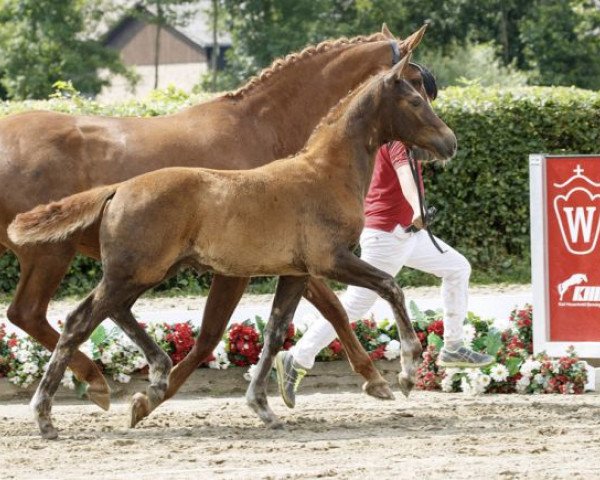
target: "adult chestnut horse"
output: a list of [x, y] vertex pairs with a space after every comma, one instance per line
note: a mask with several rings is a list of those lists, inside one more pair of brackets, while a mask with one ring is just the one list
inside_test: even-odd
[[[169, 166], [196, 166], [226, 169], [252, 168], [297, 152], [305, 143], [317, 123], [347, 92], [378, 71], [389, 68], [410, 48], [414, 48], [422, 38], [423, 28], [402, 42], [397, 41], [384, 25], [382, 32], [371, 36], [325, 42], [280, 60], [238, 91], [187, 109], [174, 115], [155, 118], [117, 118], [73, 116], [49, 112], [33, 112], [9, 116], [0, 122], [0, 255], [9, 248], [19, 259], [21, 274], [15, 297], [8, 311], [8, 319], [50, 349], [55, 347], [58, 335], [46, 319], [47, 306], [76, 251], [99, 259], [98, 230], [94, 225], [77, 235], [51, 245], [19, 246], [8, 240], [7, 226], [17, 213], [26, 211], [37, 205], [97, 186], [119, 182], [142, 173]], [[206, 355], [200, 345], [214, 345], [221, 337], [224, 329], [248, 282], [248, 278], [230, 278], [217, 275], [213, 280], [204, 316], [215, 319], [210, 327], [203, 325], [196, 349], [174, 370], [169, 395], [173, 393]], [[349, 331], [338, 330], [355, 369], [370, 381], [368, 393], [385, 398], [393, 395]], [[110, 390], [97, 366], [82, 353], [77, 353], [70, 366], [79, 379], [88, 383], [88, 397], [103, 408], [108, 408]], [[345, 314], [336, 297], [323, 283], [316, 280], [309, 283], [307, 296], [326, 317], [345, 327]], [[415, 68], [411, 77], [417, 85], [420, 81], [420, 74]]]
[[406, 394], [412, 389], [422, 348], [405, 308], [403, 294], [393, 277], [367, 264], [352, 253], [364, 225], [363, 204], [370, 182], [376, 150], [386, 141], [397, 140], [427, 150], [442, 160], [454, 156], [457, 141], [452, 131], [433, 112], [428, 102], [401, 76], [410, 59], [410, 53], [389, 72], [367, 81], [333, 109], [311, 136], [305, 148], [295, 156], [247, 171], [228, 171], [197, 168], [168, 168], [142, 175], [125, 182], [93, 189], [18, 215], [7, 231], [15, 244], [57, 241], [77, 236], [79, 231], [100, 220], [100, 242], [104, 275], [100, 283], [68, 317], [48, 368], [31, 402], [43, 437], [58, 437], [50, 417], [51, 401], [72, 355], [105, 317], [110, 316], [141, 346], [150, 364], [149, 402], [159, 404], [166, 392], [171, 360], [137, 323], [130, 309], [140, 295], [184, 264], [202, 273], [207, 271], [239, 277], [280, 275], [257, 374], [253, 379], [246, 394], [248, 403], [268, 426], [281, 425], [267, 403], [266, 389], [268, 374], [310, 275], [373, 289], [392, 306], [401, 342], [401, 388]]

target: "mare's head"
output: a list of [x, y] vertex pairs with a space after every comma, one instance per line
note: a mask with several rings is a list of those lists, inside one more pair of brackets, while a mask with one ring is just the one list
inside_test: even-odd
[[438, 160], [448, 160], [455, 154], [457, 144], [455, 135], [452, 131], [433, 111], [425, 91], [420, 91], [419, 85], [423, 87], [423, 76], [419, 75], [419, 84], [406, 75], [416, 66], [410, 63], [410, 52], [388, 73], [380, 77], [374, 86], [379, 110], [378, 114], [380, 139], [382, 144], [394, 140], [400, 140], [409, 148], [417, 147], [430, 153]]

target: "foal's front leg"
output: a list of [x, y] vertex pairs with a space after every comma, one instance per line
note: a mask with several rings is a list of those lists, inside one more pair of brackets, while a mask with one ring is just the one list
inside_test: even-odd
[[336, 255], [333, 269], [322, 273], [327, 277], [344, 283], [374, 290], [391, 305], [398, 328], [401, 345], [401, 360], [402, 370], [399, 375], [400, 389], [407, 397], [414, 386], [416, 373], [421, 358], [422, 348], [406, 310], [403, 292], [392, 276], [370, 265], [345, 249]]
[[333, 326], [346, 352], [353, 370], [363, 376], [367, 380], [362, 389], [369, 395], [379, 399], [393, 400], [394, 396], [386, 380], [381, 375], [351, 328], [348, 316], [335, 293], [320, 279], [310, 277], [304, 297], [315, 306], [319, 311]]
[[256, 412], [266, 425], [272, 428], [281, 428], [282, 424], [270, 408], [267, 399], [267, 382], [272, 366], [274, 358], [284, 342], [286, 333], [305, 288], [308, 277], [281, 276], [279, 279], [270, 317], [264, 331], [264, 344], [256, 373], [253, 377], [246, 393], [246, 399], [249, 406]]

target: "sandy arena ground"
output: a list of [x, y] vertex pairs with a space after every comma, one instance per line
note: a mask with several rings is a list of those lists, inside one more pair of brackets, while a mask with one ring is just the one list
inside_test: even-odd
[[205, 479], [295, 479], [299, 478], [382, 479], [394, 478], [443, 479], [600, 478], [600, 396], [595, 394], [580, 396], [545, 396], [494, 395], [478, 397], [417, 391], [409, 399], [381, 402], [359, 393], [315, 393], [300, 396], [295, 410], [287, 410], [279, 398], [271, 397], [271, 404], [288, 425], [283, 431], [266, 431], [240, 398], [192, 397], [169, 402], [134, 430], [124, 428], [126, 405], [121, 402], [105, 413], [90, 405], [57, 405], [54, 409], [54, 420], [61, 433], [61, 440], [50, 442], [39, 439], [28, 408], [22, 404], [0, 405], [0, 478], [7, 479]]

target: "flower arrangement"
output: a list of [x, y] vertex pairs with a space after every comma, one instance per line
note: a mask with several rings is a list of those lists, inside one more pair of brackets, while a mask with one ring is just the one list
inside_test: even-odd
[[[468, 370], [440, 368], [436, 361], [443, 344], [444, 329], [441, 312], [428, 310], [421, 312], [412, 301], [410, 305], [415, 330], [424, 349], [423, 360], [417, 371], [417, 388], [425, 390], [438, 390], [476, 395], [484, 393], [560, 393], [564, 394], [583, 393], [588, 371], [571, 348], [565, 357], [553, 360], [545, 354], [532, 355], [532, 309], [530, 305], [512, 311], [510, 318], [510, 327], [502, 332], [493, 326], [493, 322], [469, 313], [464, 324], [465, 343], [475, 350], [495, 355], [498, 363], [483, 369]], [[118, 329], [107, 330], [100, 325], [82, 349], [118, 382], [128, 382], [133, 372], [145, 370], [147, 363], [141, 351]], [[203, 364], [209, 368], [224, 369], [233, 364], [239, 366], [255, 365], [258, 361], [264, 341], [265, 322], [258, 316], [254, 319], [232, 324], [213, 353]], [[43, 348], [29, 338], [20, 338], [13, 334], [7, 336], [4, 326], [0, 324], [0, 376], [6, 376], [15, 384], [28, 386], [42, 375], [50, 354]], [[395, 359], [401, 354], [395, 323], [385, 320], [378, 324], [371, 318], [351, 323], [352, 329], [372, 359]], [[175, 324], [153, 323], [146, 327], [153, 339], [168, 353], [176, 365], [191, 351], [199, 330], [189, 322]], [[339, 360], [344, 354], [341, 343], [336, 339], [319, 353], [317, 361]], [[283, 348], [290, 349], [303, 335], [292, 324], [288, 328]], [[63, 380], [64, 384], [73, 388], [75, 380], [69, 371]]]

